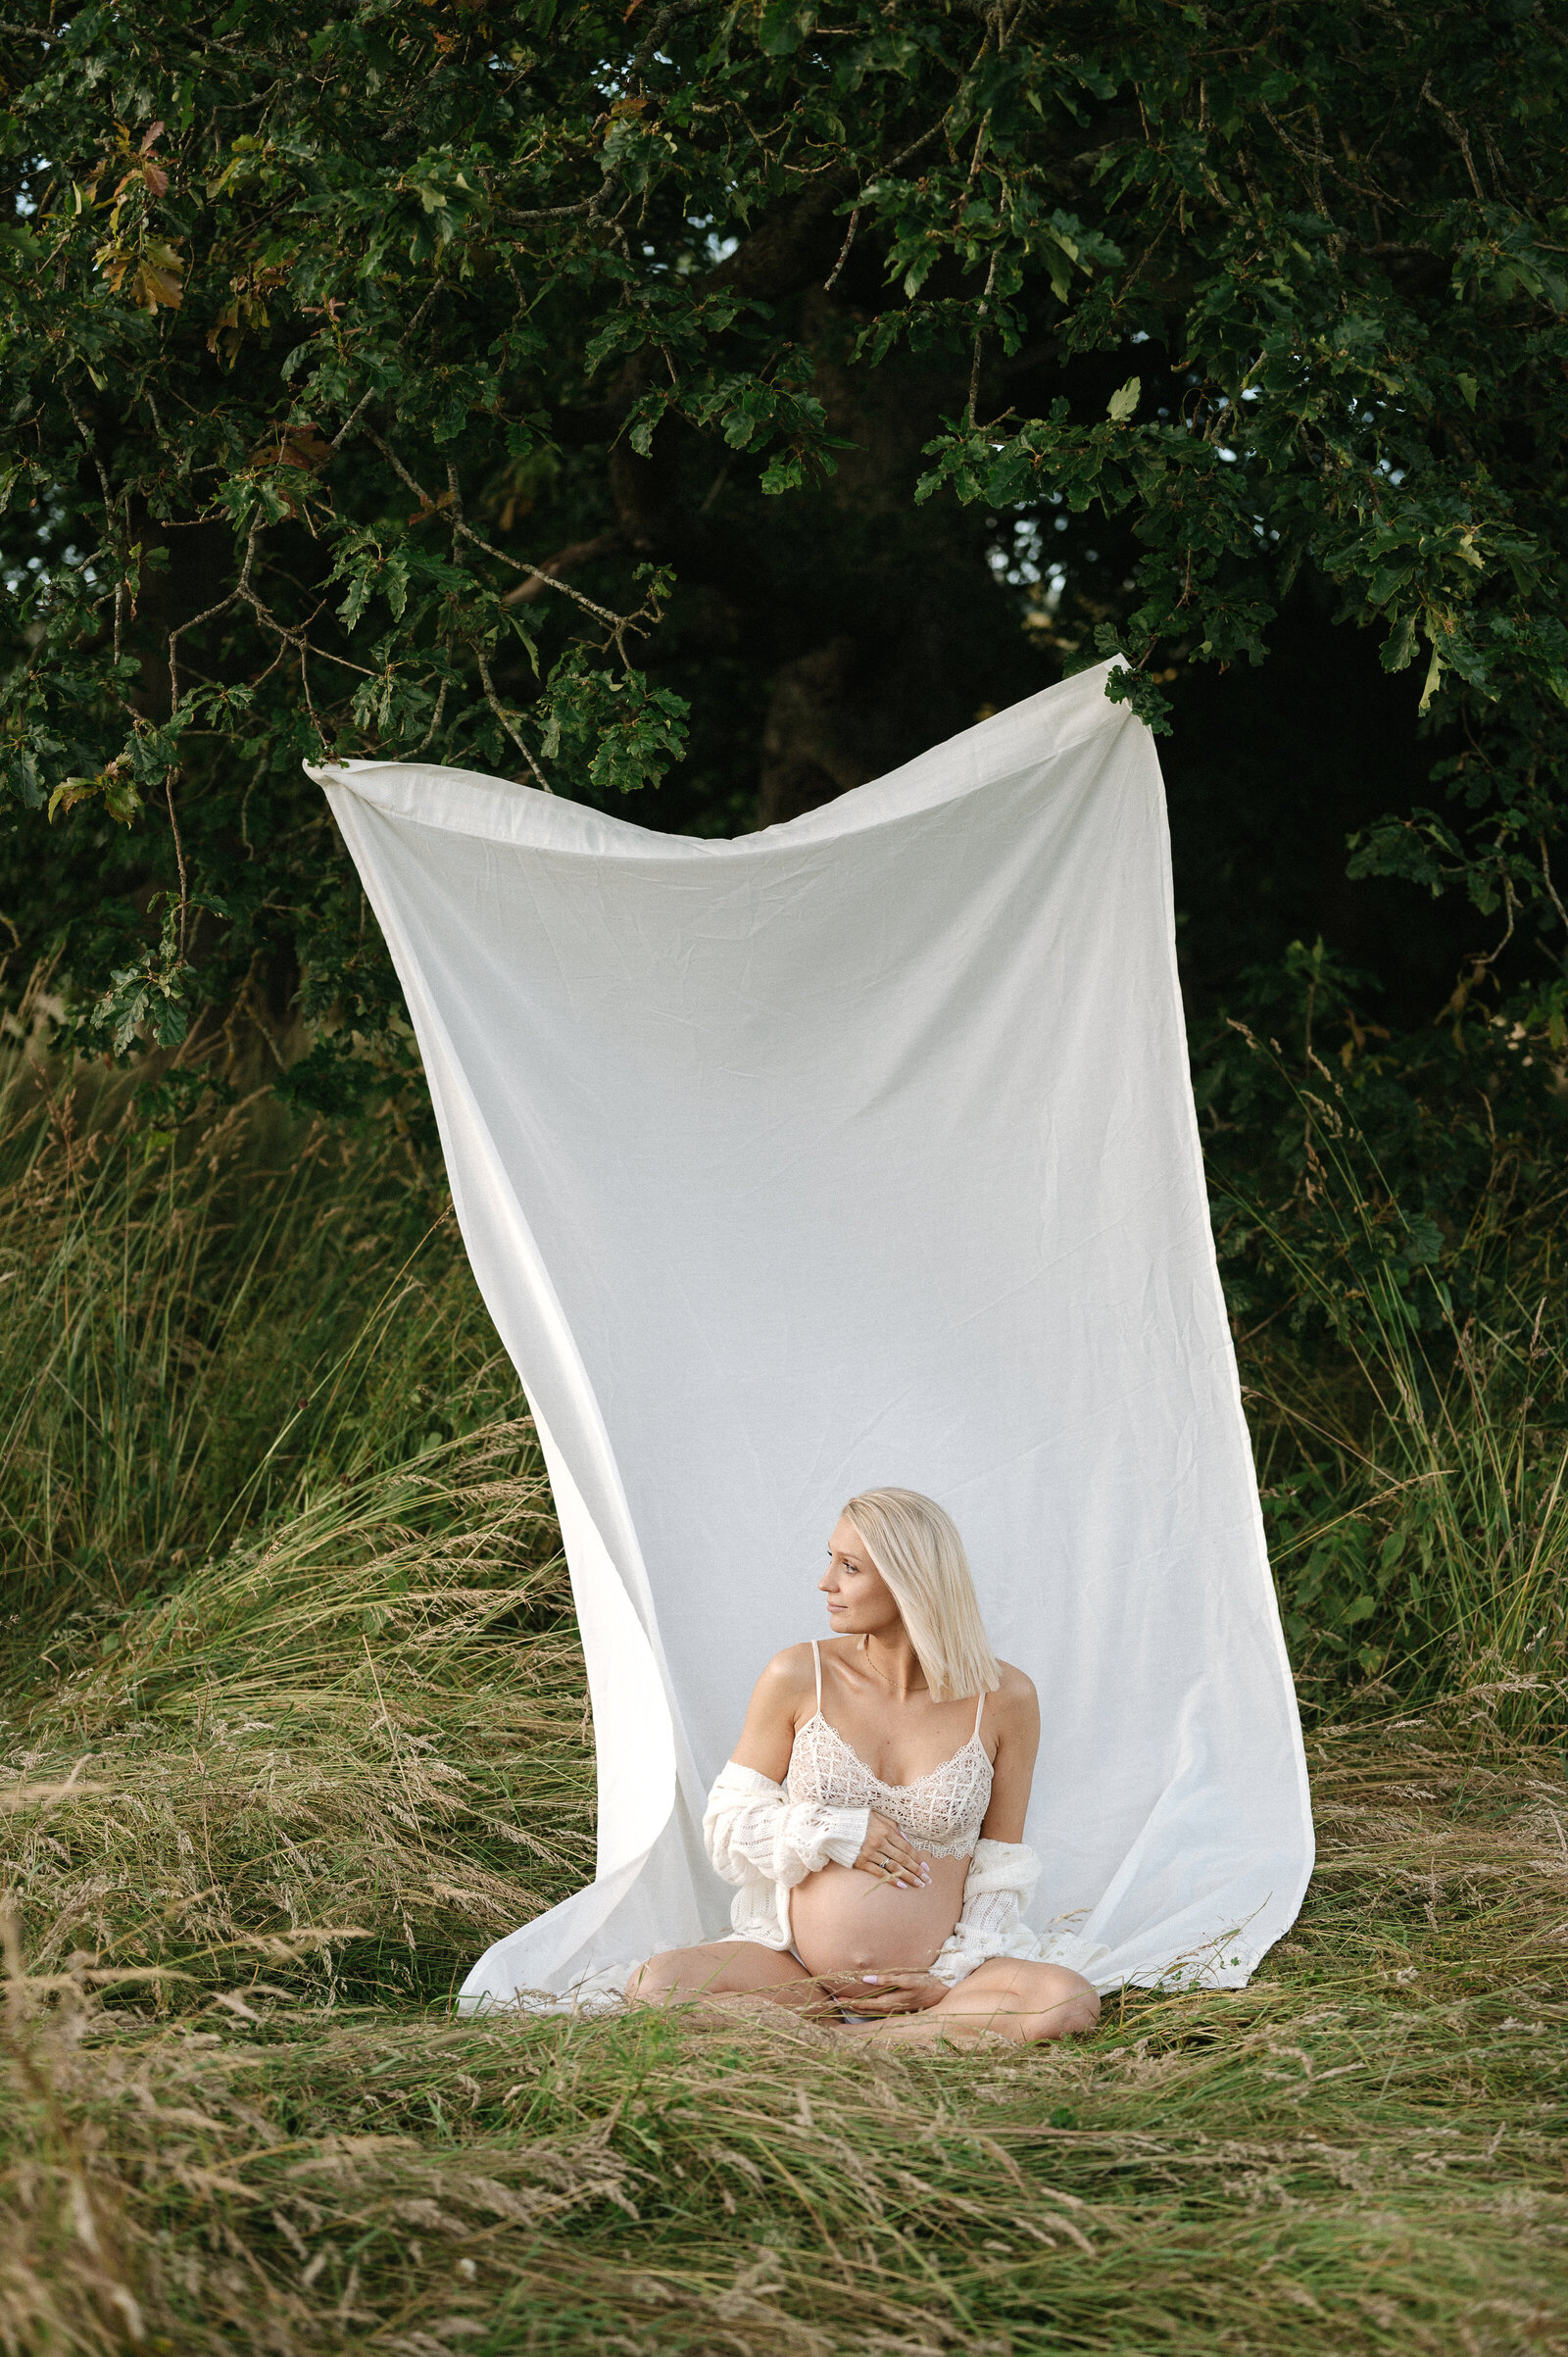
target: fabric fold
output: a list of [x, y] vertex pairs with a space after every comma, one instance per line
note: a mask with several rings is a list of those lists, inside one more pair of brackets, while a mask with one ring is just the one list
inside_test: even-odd
[[597, 1885], [495, 1944], [465, 1984], [469, 2007], [607, 1988], [630, 1958], [724, 1933], [730, 1893], [704, 1846], [705, 1802], [767, 1659], [819, 1627], [814, 1582], [837, 1508], [858, 1489], [896, 1482], [938, 1497], [963, 1530], [994, 1642], [1040, 1689], [1044, 1733], [1026, 1837], [1046, 1868], [1018, 1928], [1098, 1980], [1242, 1982], [1295, 1916], [1313, 1854], [1303, 1760], [1207, 1212], [1177, 981], [1162, 791], [1152, 739], [1095, 667], [789, 824], [725, 842], [664, 836], [522, 785], [424, 764], [354, 762], [317, 769], [398, 968], [431, 1090], [458, 1214], [480, 1289], [539, 1420], [584, 1637], [599, 1769], [600, 1861]]

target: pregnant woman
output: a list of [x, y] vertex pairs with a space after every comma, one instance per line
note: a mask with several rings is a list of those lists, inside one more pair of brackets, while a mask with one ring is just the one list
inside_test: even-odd
[[1040, 1942], [1020, 1923], [1040, 1863], [1021, 1840], [1038, 1743], [1039, 1712], [1032, 1681], [991, 1651], [958, 1531], [941, 1507], [914, 1492], [881, 1488], [851, 1499], [831, 1536], [829, 1567], [819, 1584], [834, 1635], [791, 1647], [768, 1664], [755, 1690], [739, 1746], [710, 1792], [704, 1826], [710, 1854], [720, 1875], [738, 1886], [729, 1938], [651, 1958], [627, 1989], [632, 2002], [667, 2004], [759, 1995], [883, 2040], [960, 2039], [990, 2031], [1026, 2042], [1090, 2030], [1099, 2017], [1099, 1997], [1080, 1974], [1038, 1960]]

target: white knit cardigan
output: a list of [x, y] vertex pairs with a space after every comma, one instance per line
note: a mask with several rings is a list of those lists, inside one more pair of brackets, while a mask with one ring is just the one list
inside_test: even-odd
[[[739, 1887], [731, 1905], [731, 1940], [745, 1940], [779, 1951], [791, 1947], [790, 1891], [829, 1861], [853, 1868], [865, 1841], [869, 1808], [833, 1808], [814, 1802], [790, 1803], [784, 1786], [732, 1761], [721, 1771], [709, 1795], [703, 1826], [710, 1858], [723, 1880]], [[1030, 1845], [981, 1839], [971, 1858], [958, 1922], [930, 1968], [935, 1976], [953, 1987], [986, 1959], [1000, 1955], [1038, 1959], [1045, 1943], [1021, 1922], [1021, 1912], [1039, 1880], [1040, 1860]]]

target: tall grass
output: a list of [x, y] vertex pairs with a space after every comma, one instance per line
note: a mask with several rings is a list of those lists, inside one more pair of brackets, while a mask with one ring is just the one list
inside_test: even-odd
[[1550, 1826], [1562, 1786], [1544, 1784], [1534, 1755], [1435, 1721], [1399, 1731], [1362, 1728], [1311, 1743], [1324, 1815], [1324, 1870], [1300, 1925], [1247, 1990], [1112, 2003], [1096, 2038], [1068, 2048], [876, 2056], [781, 2016], [697, 2037], [669, 2017], [455, 2024], [435, 2013], [285, 2000], [287, 1958], [233, 1977], [172, 2022], [84, 1959], [30, 1982], [15, 1960], [4, 2044], [12, 2086], [0, 2129], [0, 2344], [13, 2351], [349, 2352], [668, 2352], [670, 2357], [1053, 2357], [1076, 2350], [1121, 2356], [1532, 2357], [1568, 2348], [1568, 2221], [1561, 1850]]
[[[1289, 1204], [1231, 1195], [1221, 1215], [1284, 1284], [1285, 1311], [1243, 1338], [1242, 1362], [1287, 1630], [1297, 1661], [1333, 1688], [1379, 1673], [1415, 1696], [1501, 1681], [1519, 1724], [1560, 1705], [1568, 1630], [1568, 1359], [1551, 1202], [1510, 1221], [1503, 1167], [1477, 1196], [1465, 1235], [1450, 1240], [1403, 1208], [1326, 1066], [1318, 1088], [1295, 1090], [1305, 1127], [1305, 1177]], [[1462, 1278], [1468, 1299], [1458, 1302], [1447, 1271]]]
[[592, 1876], [591, 1764], [578, 1651], [565, 1596], [550, 1500], [527, 1424], [494, 1426], [398, 1468], [333, 1487], [317, 1502], [128, 1609], [96, 1652], [38, 1696], [16, 1694], [15, 1760], [48, 1801], [17, 1822], [9, 1863], [11, 1904], [42, 1967], [88, 1947], [105, 1966], [164, 1965], [161, 2002], [231, 1973], [235, 1956], [309, 1937], [310, 1971], [344, 1989], [445, 1994], [476, 1949]]
[[299, 1507], [323, 1486], [403, 1462], [458, 1434], [518, 1411], [518, 1387], [474, 1296], [444, 1197], [391, 1126], [354, 1139], [290, 1119], [267, 1090], [172, 1130], [150, 1125], [87, 1079], [14, 1054], [0, 1078], [0, 1529], [15, 1609], [103, 1617], [223, 1543]]
[[1318, 1116], [1312, 1224], [1264, 1204], [1233, 1207], [1289, 1275], [1289, 1309], [1244, 1343], [1244, 1368], [1309, 1713], [1323, 1864], [1299, 1925], [1244, 1993], [1127, 1996], [1073, 2048], [877, 2055], [767, 2010], [712, 2036], [664, 2017], [455, 2023], [445, 2001], [474, 1950], [587, 1879], [592, 1855], [592, 1738], [550, 1499], [530, 1426], [475, 1297], [436, 1182], [394, 1127], [331, 1137], [260, 1097], [167, 1129], [95, 1081], [18, 1064], [0, 1097], [0, 1520], [11, 1575], [0, 1657], [0, 1924], [6, 1950], [0, 2112], [0, 2350], [99, 2352], [681, 2352], [683, 2357], [987, 2357], [1568, 2352], [1567, 1785], [1552, 1743], [1562, 1480], [1556, 1326], [1523, 1281], [1545, 1266], [1532, 1247], [1496, 1263], [1480, 1308], [1444, 1309], [1403, 1218], [1354, 1140]]
[[592, 1870], [591, 1756], [578, 1655], [548, 1488], [515, 1382], [476, 1299], [445, 1203], [394, 1129], [350, 1139], [291, 1120], [264, 1094], [170, 1132], [148, 1129], [133, 1108], [19, 1057], [0, 1096], [0, 1513], [9, 1578], [0, 1693], [15, 1759], [32, 1784], [63, 1784], [85, 1755], [92, 1765], [44, 1816], [26, 1815], [11, 1862], [12, 1905], [41, 1964], [84, 1946], [119, 1966], [161, 1964], [206, 1982], [229, 1969], [236, 1942], [313, 1932], [309, 1970], [360, 1985], [445, 1989], [477, 1946], [572, 1888]]

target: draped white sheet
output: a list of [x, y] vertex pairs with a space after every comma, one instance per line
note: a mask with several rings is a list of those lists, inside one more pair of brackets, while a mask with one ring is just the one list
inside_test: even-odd
[[1239, 1986], [1296, 1915], [1313, 1857], [1304, 1765], [1209, 1225], [1179, 1004], [1161, 775], [1148, 729], [1104, 697], [1102, 666], [999, 714], [889, 776], [787, 824], [728, 842], [665, 837], [529, 788], [441, 766], [354, 763], [313, 773], [323, 783], [402, 978], [438, 1116], [457, 1211], [480, 1288], [533, 1406], [559, 1509], [586, 1652], [599, 1764], [597, 1881], [488, 1950], [465, 1985], [467, 2004], [613, 1985], [610, 1967], [726, 1929], [729, 1893], [705, 1861], [699, 1833], [705, 1791], [736, 1741], [752, 1683], [772, 1652], [823, 1628], [815, 1585], [838, 1505], [857, 1489], [893, 1482], [938, 1497], [964, 1532], [994, 1643], [1038, 1683], [1045, 1728], [1027, 1834], [1046, 1866], [1032, 1921], [1102, 1988], [1170, 1978]]

